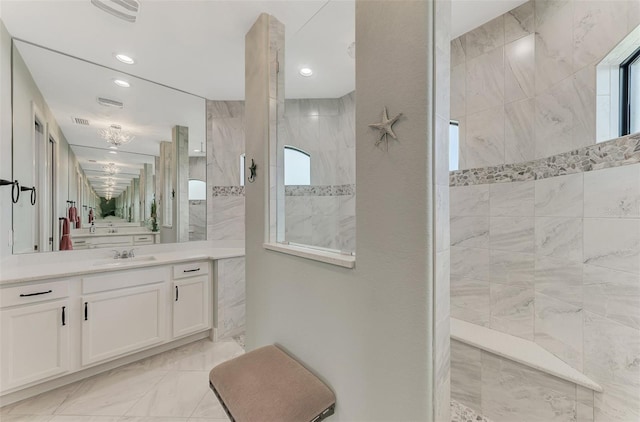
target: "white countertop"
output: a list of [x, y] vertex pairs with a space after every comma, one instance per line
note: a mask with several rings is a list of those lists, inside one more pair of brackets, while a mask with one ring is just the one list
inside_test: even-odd
[[106, 265], [93, 265], [97, 262], [105, 262], [105, 257], [86, 257], [71, 261], [44, 263], [27, 265], [3, 266], [0, 276], [0, 285], [5, 285], [47, 279], [53, 279], [71, 277], [94, 273], [101, 273], [129, 269], [171, 264], [199, 260], [213, 260], [245, 256], [244, 248], [233, 248], [211, 247], [207, 248], [190, 249], [164, 252], [155, 252], [140, 254], [137, 258], [148, 256], [156, 257], [153, 261], [139, 261], [113, 260], [113, 262], [122, 262], [123, 264], [115, 267]]
[[95, 233], [82, 233], [74, 234], [72, 231], [71, 238], [73, 239], [77, 238], [81, 238], [111, 236], [121, 236], [144, 235], [159, 235], [159, 232], [155, 232], [139, 230], [140, 231], [126, 231], [111, 233], [103, 233], [99, 232]]

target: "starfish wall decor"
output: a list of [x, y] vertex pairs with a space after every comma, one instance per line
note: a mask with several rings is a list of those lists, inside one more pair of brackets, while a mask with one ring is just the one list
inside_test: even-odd
[[379, 136], [375, 144], [377, 146], [384, 140], [387, 145], [387, 151], [388, 149], [388, 136], [390, 136], [394, 139], [397, 139], [397, 137], [393, 131], [392, 127], [398, 120], [402, 115], [402, 113], [397, 114], [396, 116], [389, 120], [387, 109], [388, 108], [384, 107], [382, 115], [382, 120], [380, 123], [370, 124], [368, 126], [375, 129], [379, 129]]

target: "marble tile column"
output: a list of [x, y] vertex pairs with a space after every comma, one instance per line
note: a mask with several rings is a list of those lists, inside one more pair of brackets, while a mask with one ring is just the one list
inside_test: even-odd
[[188, 128], [183, 126], [175, 126], [172, 131], [172, 173], [173, 187], [175, 191], [172, 208], [173, 214], [172, 220], [177, 242], [185, 242], [189, 240], [189, 214], [188, 191], [189, 168], [188, 143], [189, 137], [188, 132]]

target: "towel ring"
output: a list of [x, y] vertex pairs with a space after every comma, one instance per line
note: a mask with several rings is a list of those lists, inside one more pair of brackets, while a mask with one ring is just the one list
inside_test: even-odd
[[5, 186], [12, 185], [12, 201], [15, 205], [18, 202], [20, 193], [20, 188], [18, 180], [11, 181], [3, 179], [0, 179], [0, 186]]
[[22, 187], [20, 187], [20, 191], [31, 191], [30, 201], [33, 206], [36, 204], [36, 200], [37, 196], [36, 191], [36, 187], [34, 186], [30, 188]]

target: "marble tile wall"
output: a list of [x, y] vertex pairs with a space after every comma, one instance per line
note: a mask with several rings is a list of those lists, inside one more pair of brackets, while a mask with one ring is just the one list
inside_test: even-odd
[[236, 193], [243, 190], [240, 185], [240, 157], [244, 152], [244, 101], [212, 101], [208, 100], [206, 105], [207, 109], [207, 191], [209, 196], [207, 200], [207, 240], [244, 240], [245, 236], [244, 212], [244, 196]]
[[[604, 393], [595, 395], [595, 422], [640, 420], [640, 263], [640, 163], [520, 182], [451, 186], [451, 316], [534, 341], [575, 368], [582, 371], [604, 387]], [[473, 400], [461, 401], [469, 392], [454, 382], [452, 386], [460, 401], [472, 407]], [[472, 357], [464, 355], [464, 347], [451, 355], [472, 362]], [[483, 415], [495, 420], [501, 419], [483, 407]]]
[[452, 400], [467, 406], [489, 420], [496, 422], [590, 422], [594, 420], [594, 392], [569, 382], [535, 370], [512, 361], [457, 341], [451, 341], [451, 371], [452, 387], [451, 394]]
[[636, 0], [589, 0], [531, 0], [517, 8], [451, 41], [451, 119], [459, 122], [460, 134], [460, 169], [467, 169], [516, 163], [545, 157], [594, 144], [596, 140], [596, 66], [616, 44], [640, 24], [640, 15]]
[[217, 279], [218, 317], [217, 338], [219, 339], [232, 337], [245, 331], [245, 257], [239, 258], [224, 259], [216, 261], [217, 269]]
[[283, 121], [280, 125], [279, 143], [295, 147], [311, 154], [311, 186], [285, 186], [285, 241], [350, 252], [355, 251], [355, 91], [342, 97], [335, 99], [286, 99]]
[[[355, 92], [351, 93], [336, 99], [291, 99], [285, 101], [284, 122], [281, 126], [282, 143], [308, 152], [311, 156], [311, 187], [287, 188], [285, 206], [285, 237], [287, 241], [341, 250], [355, 251]], [[244, 188], [240, 184], [240, 157], [244, 152], [244, 103], [240, 101], [207, 101], [207, 188], [210, 195], [207, 202], [207, 240], [244, 240]], [[307, 199], [292, 198], [303, 194]]]

